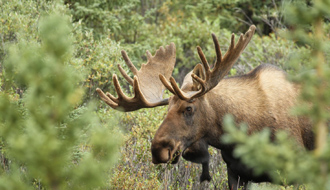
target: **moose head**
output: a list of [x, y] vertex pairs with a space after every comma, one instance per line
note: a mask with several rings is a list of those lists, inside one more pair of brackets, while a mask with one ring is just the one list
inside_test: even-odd
[[[262, 65], [245, 75], [237, 77], [225, 78], [230, 70], [250, 41], [255, 31], [255, 27], [253, 24], [245, 34], [241, 34], [237, 43], [235, 45], [235, 34], [231, 35], [231, 42], [227, 51], [223, 57], [216, 35], [212, 33], [216, 56], [212, 70], [201, 48], [196, 48], [202, 64], [196, 65], [194, 69], [186, 75], [180, 89], [173, 77], [171, 77], [175, 62], [175, 53], [176, 49], [174, 43], [165, 47], [160, 47], [153, 56], [147, 51], [148, 62], [142, 65], [140, 70], [137, 70], [130, 60], [125, 51], [120, 52], [129, 68], [134, 75], [132, 80], [120, 65], [118, 65], [119, 70], [125, 79], [133, 86], [134, 96], [130, 98], [124, 94], [119, 84], [117, 76], [113, 74], [113, 83], [118, 96], [116, 97], [99, 89], [97, 91], [102, 100], [114, 109], [126, 112], [133, 111], [143, 108], [152, 108], [158, 106], [168, 105], [168, 113], [156, 133], [151, 145], [152, 159], [153, 164], [166, 163], [176, 163], [181, 155], [188, 160], [203, 164], [203, 173], [200, 180], [209, 180], [207, 165], [209, 157], [207, 149], [209, 145], [221, 149], [222, 156], [227, 165], [229, 186], [234, 189], [240, 186], [246, 187], [247, 181], [270, 181], [268, 174], [254, 176], [251, 168], [247, 167], [232, 155], [233, 146], [223, 144], [220, 138], [223, 134], [222, 121], [223, 115], [232, 114], [237, 122], [246, 122], [249, 126], [249, 133], [259, 131], [265, 127], [270, 127], [272, 131], [286, 129], [299, 143], [308, 148], [313, 148], [313, 134], [309, 123], [288, 114], [288, 110], [294, 104], [299, 88], [287, 80], [284, 71], [270, 65]], [[163, 98], [164, 89], [168, 90], [174, 95], [168, 98]]]

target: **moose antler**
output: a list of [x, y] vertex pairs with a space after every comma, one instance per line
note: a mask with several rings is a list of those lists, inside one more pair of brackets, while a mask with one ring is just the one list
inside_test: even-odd
[[135, 66], [132, 63], [124, 50], [121, 52], [126, 64], [134, 75], [134, 79], [128, 76], [122, 67], [118, 65], [119, 70], [123, 76], [128, 82], [129, 84], [133, 85], [134, 97], [131, 98], [126, 96], [123, 92], [118, 81], [117, 75], [114, 74], [112, 77], [116, 92], [118, 96], [117, 98], [107, 92], [106, 95], [101, 89], [97, 88], [96, 90], [103, 101], [113, 108], [117, 110], [126, 112], [133, 111], [143, 108], [149, 108], [168, 104], [168, 99], [163, 99], [163, 93], [165, 89], [161, 82], [158, 78], [158, 74], [161, 73], [164, 77], [168, 79], [171, 75], [174, 68], [175, 61], [176, 55], [176, 51], [174, 43], [172, 43], [165, 47], [160, 47], [156, 52], [153, 57], [149, 51], [146, 52], [148, 61], [147, 63], [142, 65], [140, 70], [137, 70]]
[[224, 78], [245, 48], [250, 41], [255, 31], [256, 26], [252, 25], [246, 33], [241, 35], [236, 45], [235, 44], [235, 36], [236, 35], [232, 34], [231, 39], [231, 43], [228, 50], [223, 58], [222, 56], [219, 44], [216, 35], [212, 33], [212, 36], [215, 47], [216, 55], [216, 60], [214, 64], [214, 67], [211, 71], [209, 65], [200, 47], [198, 45], [197, 50], [200, 58], [205, 72], [201, 77], [197, 76], [194, 72], [190, 75], [194, 79], [194, 83], [199, 83], [200, 89], [196, 91], [192, 91], [186, 92], [182, 91], [178, 86], [174, 78], [171, 76], [169, 83], [166, 77], [161, 74], [158, 76], [166, 88], [181, 99], [184, 100], [191, 100], [198, 97], [202, 96], [216, 86], [220, 81], [220, 80]]

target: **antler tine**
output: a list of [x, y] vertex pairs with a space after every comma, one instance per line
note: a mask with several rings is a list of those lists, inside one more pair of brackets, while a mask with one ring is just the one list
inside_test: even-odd
[[215, 64], [220, 63], [221, 63], [222, 59], [222, 55], [220, 47], [219, 42], [215, 34], [213, 33], [212, 32], [212, 36], [216, 52], [216, 57], [217, 55], [216, 59]]
[[146, 52], [147, 56], [147, 58], [149, 61], [152, 57], [152, 54], [147, 50]]
[[118, 96], [117, 100], [120, 101], [122, 99], [128, 99], [128, 98], [123, 92], [120, 85], [116, 74], [113, 74], [113, 81], [115, 88], [116, 92]]
[[197, 53], [198, 51], [199, 56], [204, 68], [205, 72], [205, 73], [209, 73], [210, 71], [210, 67], [206, 58], [205, 57], [205, 56], [201, 48], [201, 47], [198, 46], [197, 49]]
[[96, 90], [103, 101], [109, 105], [111, 107], [115, 109], [118, 105], [118, 104], [114, 102], [110, 99], [109, 98], [105, 93], [104, 95], [104, 92], [99, 88], [96, 89]]
[[168, 81], [162, 74], [159, 74], [159, 78], [160, 80], [163, 84], [172, 94], [176, 95], [176, 94], [170, 83]]
[[134, 76], [134, 80], [133, 85], [134, 89], [133, 87], [134, 94], [134, 98], [138, 99], [147, 104], [148, 104], [147, 100], [145, 99], [141, 91], [140, 86], [138, 82], [138, 80], [137, 76]]
[[118, 94], [118, 98], [116, 98], [111, 94], [107, 92], [108, 93], [104, 93], [101, 89], [97, 88], [96, 90], [101, 98], [103, 100], [109, 105], [113, 108], [117, 106], [121, 98], [122, 99], [128, 99], [127, 97], [122, 91], [116, 74], [114, 74], [113, 77], [112, 77], [116, 92]]
[[136, 68], [132, 63], [127, 54], [126, 51], [122, 50], [121, 52], [122, 56], [123, 57], [125, 62], [130, 69], [134, 75], [137, 75], [138, 70]]
[[[114, 109], [121, 111], [132, 111], [135, 109], [132, 110], [122, 105], [122, 101], [123, 102], [129, 103], [134, 102], [134, 98], [130, 98], [125, 95], [122, 90], [120, 85], [116, 74], [114, 74], [113, 77], [112, 77], [116, 92], [118, 96], [117, 98], [116, 98], [108, 92], [105, 95], [104, 93], [101, 89], [97, 88], [96, 90], [103, 101], [107, 103], [108, 105]], [[135, 86], [133, 82], [133, 87], [136, 88], [136, 84]], [[134, 81], [137, 79], [133, 78], [135, 79]]]
[[[122, 50], [121, 53], [124, 60], [126, 64], [134, 75], [136, 75], [138, 71], [134, 65], [133, 65], [126, 52], [127, 51]], [[119, 64], [117, 65], [119, 70], [123, 77], [127, 80], [129, 84], [133, 86], [133, 79], [130, 77], [128, 75], [122, 67]]]
[[122, 67], [118, 64], [119, 65], [117, 65], [119, 70], [122, 75], [127, 81], [129, 84], [133, 86], [133, 79], [130, 77], [128, 75]]
[[180, 99], [185, 100], [189, 100], [190, 98], [191, 97], [187, 96], [187, 94], [180, 89], [175, 80], [172, 76], [170, 79], [171, 87], [172, 85], [174, 92], [175, 90], [175, 93]]
[[[217, 38], [215, 34], [213, 33], [212, 32], [212, 36], [216, 53], [216, 59], [214, 65], [214, 69], [217, 69], [219, 66], [222, 60], [222, 55], [219, 43]], [[200, 46], [197, 47], [197, 51], [198, 53], [200, 58], [206, 73], [209, 73], [210, 75], [210, 67], [206, 58]], [[231, 47], [229, 48], [232, 48], [232, 44]], [[230, 43], [233, 44], [235, 44], [234, 43]], [[233, 42], [233, 38], [232, 41]]]
[[224, 56], [221, 62], [221, 68], [222, 72], [221, 74], [223, 78], [229, 71], [232, 66], [236, 61], [240, 55], [246, 47], [250, 41], [255, 31], [256, 27], [253, 25], [251, 25], [249, 29], [244, 35], [242, 34], [241, 34], [239, 39], [236, 45], [235, 46], [234, 34], [232, 34], [231, 43], [230, 47]]

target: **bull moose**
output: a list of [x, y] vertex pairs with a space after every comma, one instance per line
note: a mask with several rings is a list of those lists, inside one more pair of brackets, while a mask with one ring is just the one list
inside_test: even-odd
[[[255, 31], [255, 27], [253, 24], [246, 33], [241, 35], [236, 45], [233, 33], [231, 37], [231, 43], [225, 55], [222, 55], [216, 35], [212, 34], [216, 55], [216, 59], [212, 70], [200, 47], [196, 48], [202, 64], [197, 64], [193, 70], [186, 75], [180, 89], [172, 75], [176, 59], [176, 49], [174, 43], [158, 49], [153, 57], [149, 51], [145, 52], [148, 60], [138, 71], [130, 60], [125, 51], [121, 52], [124, 60], [134, 75], [132, 80], [120, 65], [118, 65], [119, 70], [125, 79], [133, 86], [134, 96], [130, 98], [124, 94], [119, 84], [117, 76], [113, 75], [113, 82], [118, 98], [108, 93], [104, 93], [101, 89], [97, 89], [98, 94], [104, 102], [114, 109], [121, 111], [128, 112], [144, 108], [152, 108], [158, 106], [168, 105], [168, 112], [164, 120], [158, 129], [153, 139], [151, 148], [152, 156], [152, 162], [156, 164], [169, 162], [177, 163], [181, 155], [186, 159], [204, 165], [201, 180], [210, 180], [208, 169], [209, 155], [207, 150], [209, 145], [221, 150], [221, 155], [227, 166], [229, 189], [236, 189], [240, 187], [247, 188], [248, 181], [261, 182], [271, 181], [267, 173], [255, 176], [252, 169], [242, 163], [239, 158], [233, 156], [234, 145], [223, 144], [221, 137], [224, 133], [222, 125], [224, 115], [229, 114], [233, 115], [237, 123], [244, 122], [248, 124], [248, 133], [255, 133], [267, 127], [271, 129], [273, 137], [276, 131], [286, 130], [297, 143], [309, 150], [314, 149], [314, 136], [311, 123], [306, 118], [290, 115], [289, 110], [295, 103], [300, 90], [299, 85], [289, 82], [285, 72], [278, 68], [269, 64], [261, 65], [244, 75], [225, 78], [231, 68], [250, 41]], [[164, 89], [168, 90], [174, 95], [168, 98], [163, 98]]]

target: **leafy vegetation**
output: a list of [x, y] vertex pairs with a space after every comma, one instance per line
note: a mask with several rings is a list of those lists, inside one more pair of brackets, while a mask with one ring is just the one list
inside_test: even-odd
[[[83, 79], [68, 62], [72, 55], [72, 42], [70, 22], [67, 16], [51, 13], [50, 16], [43, 16], [37, 24], [38, 32], [35, 39], [27, 40], [17, 38], [18, 43], [11, 45], [6, 50], [6, 59], [2, 64], [2, 87], [0, 97], [0, 118], [1, 150], [0, 189], [89, 189], [97, 187], [107, 187], [108, 173], [117, 157], [120, 133], [114, 131], [115, 122], [102, 123], [94, 111], [92, 102], [87, 106], [80, 106], [83, 95], [83, 88], [76, 85]], [[50, 3], [44, 5], [50, 8], [57, 5]], [[19, 36], [18, 32], [13, 36]], [[22, 97], [17, 95], [14, 90]]]
[[[223, 52], [228, 48], [231, 32], [238, 34], [246, 30], [251, 23], [257, 25], [257, 33], [252, 40], [231, 71], [231, 75], [246, 73], [259, 64], [268, 63], [276, 65], [295, 75], [303, 70], [314, 68], [321, 70], [322, 74], [307, 73], [299, 76], [296, 80], [305, 84], [302, 98], [307, 105], [311, 102], [319, 102], [316, 107], [304, 107], [296, 111], [323, 123], [328, 119], [329, 77], [327, 62], [330, 58], [329, 43], [321, 42], [329, 40], [329, 2], [299, 1], [293, 6], [288, 6], [285, 1], [268, 0], [264, 1], [240, 0], [231, 1], [215, 0], [189, 1], [167, 0], [117, 0], [113, 1], [97, 0], [75, 0], [53, 1], [14, 0], [0, 2], [1, 12], [0, 23], [0, 120], [0, 189], [133, 189], [227, 189], [226, 169], [218, 150], [210, 148], [211, 159], [210, 168], [212, 179], [210, 183], [198, 183], [202, 166], [181, 160], [177, 165], [151, 165], [150, 146], [154, 133], [166, 114], [166, 107], [139, 111], [132, 113], [119, 113], [106, 107], [95, 95], [96, 86], [111, 93], [115, 93], [111, 79], [113, 74], [119, 74], [116, 68], [117, 63], [128, 70], [120, 55], [120, 50], [125, 49], [134, 64], [138, 67], [146, 61], [145, 51], [155, 52], [158, 47], [174, 42], [177, 50], [176, 68], [173, 74], [177, 81], [182, 82], [183, 78], [199, 61], [195, 47], [200, 45], [211, 63], [215, 56], [211, 35], [212, 31], [217, 35]], [[304, 154], [297, 162], [307, 167], [301, 170], [289, 164], [302, 153], [290, 152], [293, 145], [287, 145], [285, 135], [279, 135], [279, 147], [273, 147], [274, 150], [287, 150], [283, 156], [289, 160], [280, 165], [271, 165], [289, 182], [304, 183], [317, 177], [318, 166], [306, 163], [324, 163], [328, 155], [327, 151], [317, 156]], [[266, 143], [268, 138], [252, 137], [250, 143], [237, 150], [240, 156], [244, 155], [249, 164], [255, 156], [261, 159], [277, 156], [250, 150], [252, 145]], [[298, 181], [287, 170], [291, 168], [307, 172], [296, 172], [294, 176], [305, 173], [304, 181]], [[325, 31], [322, 38], [312, 39], [317, 29]], [[245, 140], [250, 139], [234, 128], [228, 128]], [[321, 51], [324, 58], [312, 58]], [[291, 31], [291, 39], [282, 33]], [[256, 189], [264, 189], [264, 186], [254, 185]], [[128, 91], [129, 85], [120, 81]], [[231, 140], [241, 141], [232, 135]], [[317, 19], [322, 21], [316, 28]], [[320, 61], [324, 63], [322, 67], [318, 68]], [[267, 136], [267, 131], [260, 135]], [[317, 89], [325, 89], [322, 93]]]

